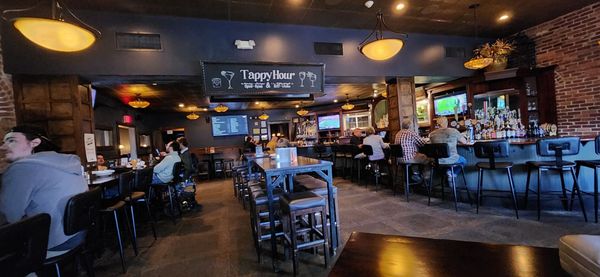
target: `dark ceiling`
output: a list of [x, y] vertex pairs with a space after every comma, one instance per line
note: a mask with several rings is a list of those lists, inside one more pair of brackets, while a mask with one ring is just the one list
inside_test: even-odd
[[[61, 0], [71, 9], [151, 15], [161, 15], [237, 21], [249, 21], [282, 24], [294, 24], [341, 28], [372, 29], [375, 23], [375, 14], [379, 9], [383, 12], [386, 23], [391, 29], [402, 32], [470, 36], [474, 36], [473, 10], [468, 8], [471, 4], [479, 2], [478, 15], [479, 35], [483, 37], [502, 37], [519, 31], [596, 2], [597, 0], [388, 0], [374, 0], [374, 4], [370, 9], [364, 6], [365, 0], [173, 0], [167, 1], [149, 0]], [[189, 104], [202, 108], [213, 108], [218, 103], [209, 103], [209, 98], [200, 96], [201, 86], [183, 79], [161, 78], [138, 80], [134, 78], [101, 78], [89, 76], [100, 93], [108, 93], [126, 103], [136, 90], [152, 103], [151, 110], [168, 110], [189, 111], [176, 107], [180, 103]], [[335, 98], [344, 102], [347, 92], [351, 99], [372, 97], [374, 88], [382, 91], [384, 80], [339, 80], [332, 78], [326, 80], [325, 94], [302, 104], [310, 106], [332, 103]], [[239, 103], [228, 103], [231, 109], [290, 108], [297, 105], [300, 101], [282, 101], [278, 102], [262, 102], [258, 105], [253, 102]], [[40, 0], [1, 0], [0, 10], [23, 8], [36, 4]], [[503, 23], [498, 22], [497, 18], [505, 13], [512, 17]], [[400, 2], [406, 3], [406, 7], [399, 12], [393, 8]], [[437, 81], [447, 81], [446, 77], [438, 80], [417, 80], [417, 83], [429, 83]]]

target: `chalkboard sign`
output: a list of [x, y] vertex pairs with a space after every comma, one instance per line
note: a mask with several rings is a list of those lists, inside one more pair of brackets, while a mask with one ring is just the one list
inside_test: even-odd
[[267, 95], [290, 94], [323, 93], [324, 73], [324, 64], [295, 64], [273, 63], [236, 63], [202, 62], [203, 69], [204, 87], [205, 94], [209, 96], [232, 95]]

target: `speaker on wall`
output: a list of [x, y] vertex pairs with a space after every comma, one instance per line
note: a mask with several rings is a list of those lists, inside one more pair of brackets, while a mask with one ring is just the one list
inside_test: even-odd
[[343, 44], [341, 43], [336, 43], [318, 42], [314, 42], [314, 48], [315, 54], [320, 55], [343, 55]]

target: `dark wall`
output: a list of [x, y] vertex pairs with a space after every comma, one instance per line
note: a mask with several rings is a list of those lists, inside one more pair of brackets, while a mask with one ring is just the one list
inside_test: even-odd
[[[154, 113], [141, 116], [144, 123], [154, 130], [177, 128], [184, 128], [186, 137], [192, 148], [228, 146], [243, 146], [244, 136], [213, 137], [210, 121], [205, 120], [211, 116], [224, 114], [212, 113], [202, 113], [200, 118], [192, 121], [185, 118], [186, 114], [178, 113], [163, 113], [159, 114]], [[269, 118], [268, 122], [283, 121], [289, 122], [293, 117], [297, 117], [294, 110], [268, 110]], [[260, 115], [262, 111], [253, 110], [249, 111], [237, 111], [227, 112], [226, 115], [241, 114], [251, 117]], [[251, 130], [250, 124], [248, 129]]]
[[[358, 43], [368, 35], [371, 30], [361, 30], [225, 21], [169, 17], [145, 16], [76, 11], [77, 15], [87, 22], [102, 31], [102, 37], [89, 49], [76, 53], [59, 53], [42, 49], [27, 41], [3, 20], [2, 39], [5, 72], [13, 74], [25, 73], [33, 74], [125, 75], [201, 75], [200, 61], [258, 61], [320, 63], [326, 64], [326, 76], [464, 76], [471, 75], [472, 71], [466, 70], [463, 65], [475, 45], [479, 44], [475, 38], [418, 34], [410, 34], [405, 40], [405, 45], [399, 55], [386, 62], [371, 61], [357, 51]], [[115, 32], [157, 33], [161, 35], [163, 51], [131, 51], [115, 50]], [[314, 54], [313, 42], [343, 42], [343, 56], [319, 56]], [[236, 39], [254, 39], [257, 45], [254, 50], [237, 50], [233, 44]], [[444, 46], [465, 48], [466, 57], [445, 58]], [[390, 38], [392, 33], [385, 33]]]

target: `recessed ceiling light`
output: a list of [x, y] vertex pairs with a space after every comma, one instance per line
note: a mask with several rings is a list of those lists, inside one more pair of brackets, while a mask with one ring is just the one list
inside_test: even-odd
[[333, 102], [336, 103], [339, 101], [336, 99], [334, 99]]
[[509, 19], [511, 17], [507, 14], [502, 14], [498, 19], [498, 21], [505, 21]]
[[208, 111], [208, 108], [205, 108], [202, 110], [207, 111]]
[[364, 3], [365, 7], [370, 8], [373, 6], [374, 2], [375, 1], [369, 0]]
[[179, 105], [177, 105], [181, 108], [183, 108], [185, 105], [183, 103], [179, 103]]
[[403, 3], [398, 3], [395, 8], [397, 10], [401, 10], [405, 8], [405, 4]]
[[373, 94], [373, 97], [377, 97], [377, 93], [375, 91]]
[[155, 82], [152, 83], [153, 86], [157, 86], [157, 83]]
[[258, 105], [259, 105], [259, 101], [256, 101], [255, 104]]
[[299, 105], [295, 105], [295, 108], [299, 108]]

